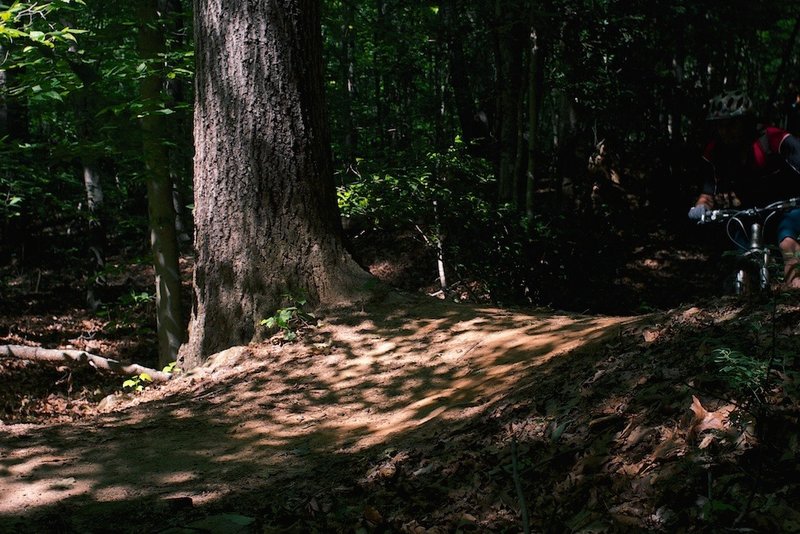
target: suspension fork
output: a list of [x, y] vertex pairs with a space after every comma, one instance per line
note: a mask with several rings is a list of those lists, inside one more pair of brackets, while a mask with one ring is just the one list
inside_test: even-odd
[[748, 253], [758, 269], [759, 290], [763, 291], [767, 290], [770, 284], [769, 269], [769, 249], [763, 246], [763, 229], [760, 222], [753, 222], [751, 226], [750, 239], [750, 245]]

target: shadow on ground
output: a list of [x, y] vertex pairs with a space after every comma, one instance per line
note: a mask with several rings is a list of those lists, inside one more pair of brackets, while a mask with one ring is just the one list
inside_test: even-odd
[[[50, 426], [16, 425], [0, 429], [0, 526], [11, 531], [62, 531], [70, 532], [151, 531], [225, 509], [251, 514], [266, 524], [290, 525], [303, 519], [296, 509], [306, 510], [308, 521], [324, 515], [331, 529], [362, 523], [375, 528], [392, 524], [390, 514], [369, 518], [369, 482], [384, 475], [372, 472], [389, 458], [399, 462], [398, 451], [434, 447], [446, 434], [485, 419], [516, 395], [531, 399], [579, 398], [581, 384], [593, 377], [603, 342], [619, 338], [632, 321], [623, 318], [562, 316], [457, 306], [437, 301], [395, 295], [374, 308], [333, 315], [298, 344], [237, 347], [215, 356], [211, 364], [186, 375], [159, 390], [149, 392], [104, 415], [74, 424]], [[494, 512], [473, 521], [510, 526], [516, 523], [515, 514]], [[331, 510], [334, 501], [349, 501], [350, 505]]]

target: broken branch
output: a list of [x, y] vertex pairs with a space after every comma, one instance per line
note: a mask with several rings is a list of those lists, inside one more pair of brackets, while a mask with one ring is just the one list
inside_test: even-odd
[[135, 364], [124, 364], [119, 361], [91, 354], [81, 350], [46, 349], [39, 347], [12, 345], [0, 345], [0, 357], [14, 357], [27, 360], [49, 362], [62, 362], [83, 364], [91, 366], [97, 369], [108, 371], [112, 373], [129, 376], [133, 375], [148, 374], [154, 382], [166, 382], [171, 378], [171, 374], [162, 372]]

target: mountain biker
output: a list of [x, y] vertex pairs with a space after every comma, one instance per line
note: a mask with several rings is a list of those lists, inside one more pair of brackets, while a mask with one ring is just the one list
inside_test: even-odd
[[[705, 213], [717, 206], [722, 208], [763, 206], [772, 202], [800, 196], [800, 139], [781, 129], [759, 124], [749, 97], [741, 91], [732, 91], [714, 97], [710, 102], [707, 120], [714, 128], [714, 133], [704, 152], [705, 167], [702, 191], [688, 215], [690, 219], [699, 221]], [[784, 259], [784, 279], [787, 287], [800, 289], [800, 242], [800, 208], [788, 212], [776, 214], [777, 224], [777, 240]]]

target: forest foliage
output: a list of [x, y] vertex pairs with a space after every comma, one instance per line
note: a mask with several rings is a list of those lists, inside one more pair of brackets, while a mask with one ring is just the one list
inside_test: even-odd
[[[463, 281], [478, 281], [482, 294], [501, 302], [553, 303], [565, 295], [559, 286], [594, 262], [589, 279], [615, 267], [594, 261], [598, 253], [614, 258], [622, 240], [631, 238], [640, 216], [678, 224], [694, 188], [694, 172], [704, 135], [704, 106], [708, 98], [724, 89], [746, 87], [765, 118], [780, 124], [784, 117], [786, 89], [798, 74], [797, 16], [789, 4], [740, 1], [722, 3], [573, 0], [565, 2], [521, 0], [485, 2], [466, 1], [330, 0], [323, 2], [323, 29], [327, 100], [340, 209], [349, 237], [357, 243], [401, 234], [417, 242], [430, 258], [430, 283], [437, 279], [434, 261], [442, 263], [444, 289]], [[102, 221], [103, 254], [144, 255], [147, 247], [147, 208], [141, 118], [160, 113], [168, 125], [163, 134], [184, 242], [191, 213], [192, 18], [190, 1], [160, 0], [157, 23], [166, 40], [165, 52], [143, 61], [135, 41], [141, 25], [134, 2], [103, 2], [96, 0], [0, 3], [0, 153], [0, 249], [4, 263], [40, 262], [55, 250], [68, 257], [85, 258], [92, 242], [92, 228]], [[155, 73], [163, 78], [162, 99], [143, 101], [138, 90], [142, 79]], [[588, 165], [600, 142], [608, 152], [598, 166]], [[102, 187], [102, 206], [95, 210], [91, 188]], [[611, 168], [623, 178], [620, 184], [608, 182]], [[87, 278], [103, 276], [87, 268]]]

